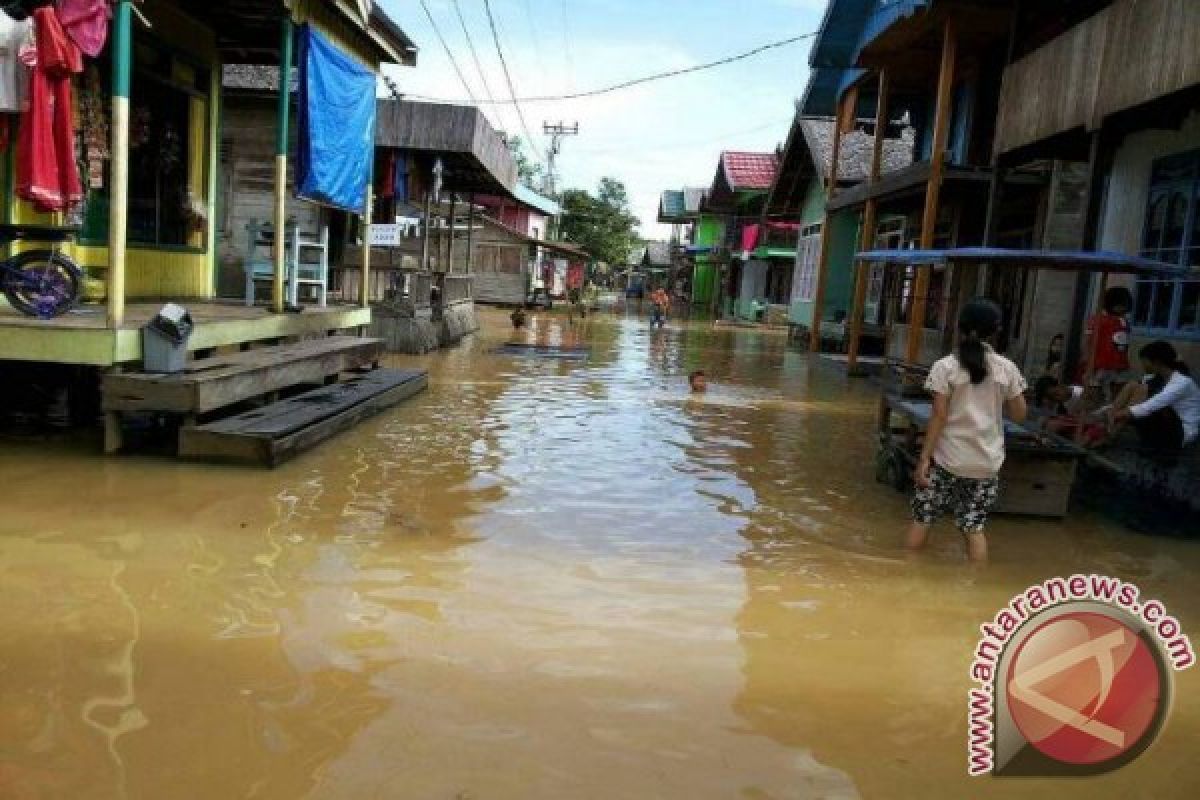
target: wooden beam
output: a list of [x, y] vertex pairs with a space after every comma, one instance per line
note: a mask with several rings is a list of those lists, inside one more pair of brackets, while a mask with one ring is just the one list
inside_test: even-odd
[[365, 192], [364, 204], [365, 206], [362, 218], [362, 240], [360, 299], [360, 305], [364, 308], [368, 308], [371, 302], [370, 275], [372, 221], [374, 206], [373, 177], [369, 172]]
[[[852, 375], [856, 372], [863, 325], [863, 318], [869, 271], [856, 261], [852, 266], [854, 273], [854, 292], [851, 313], [851, 327], [847, 353], [847, 372]], [[873, 149], [868, 181], [873, 184], [879, 180], [888, 118], [888, 72], [883, 68], [879, 74]], [[877, 211], [877, 200], [872, 197], [865, 204], [863, 213], [860, 246], [863, 250], [873, 250]]]
[[[125, 278], [128, 208], [128, 182], [131, 72], [132, 68], [132, 9], [130, 0], [120, 0], [114, 8], [112, 44], [112, 115], [111, 144], [112, 160], [110, 195], [108, 294], [107, 303], [107, 327], [114, 330], [122, 326], [125, 312]], [[119, 441], [113, 448], [119, 448]]]
[[[957, 36], [953, 17], [949, 17], [944, 24], [942, 55], [937, 88], [930, 175], [927, 185], [920, 241], [920, 249], [933, 248], [939, 207], [941, 183], [945, 167], [945, 152], [948, 142], [954, 78], [957, 54]], [[906, 357], [910, 363], [918, 359], [923, 335], [926, 305], [932, 266], [917, 266], [911, 301]]]
[[475, 194], [471, 193], [468, 197], [468, 221], [466, 265], [465, 266], [467, 274], [471, 274], [473, 265], [474, 236], [475, 216], [476, 212], [475, 205]]
[[457, 195], [451, 192], [448, 216], [448, 238], [446, 250], [447, 259], [445, 273], [453, 273], [453, 263], [455, 236], [457, 201]]
[[[830, 257], [830, 241], [831, 215], [827, 208], [823, 220], [812, 315], [810, 348], [820, 352], [820, 329], [823, 317], [826, 282], [825, 277]], [[838, 183], [842, 131], [847, 117], [853, 115], [855, 109], [851, 103], [857, 101], [857, 91], [851, 91], [840, 101], [834, 129], [834, 138], [832, 143], [830, 164], [826, 187], [826, 202], [832, 199]]]
[[430, 188], [426, 187], [426, 191], [424, 204], [422, 228], [423, 228], [421, 263], [421, 271], [429, 272], [430, 250], [432, 233], [430, 224], [431, 220], [431, 214], [432, 192]]

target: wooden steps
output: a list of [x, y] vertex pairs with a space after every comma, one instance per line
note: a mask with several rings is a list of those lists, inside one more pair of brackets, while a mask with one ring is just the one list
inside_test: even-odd
[[376, 369], [344, 382], [323, 387], [259, 408], [206, 424], [181, 429], [179, 437], [179, 456], [187, 458], [274, 466], [285, 461], [365, 419], [414, 395], [427, 387], [427, 374], [423, 371]]
[[103, 381], [103, 407], [106, 412], [152, 411], [196, 416], [297, 385], [320, 385], [340, 373], [378, 363], [383, 353], [383, 340], [348, 336], [330, 336], [284, 345], [267, 347], [194, 361], [185, 372], [171, 374], [122, 372], [105, 374]]

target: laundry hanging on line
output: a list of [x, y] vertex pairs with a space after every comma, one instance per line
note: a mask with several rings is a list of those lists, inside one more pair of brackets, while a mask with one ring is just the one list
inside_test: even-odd
[[29, 109], [22, 115], [17, 144], [16, 172], [18, 196], [31, 202], [41, 211], [65, 211], [83, 198], [76, 157], [71, 75], [82, 72], [83, 64], [79, 49], [66, 34], [52, 8], [40, 7], [32, 13], [36, 40], [36, 59], [30, 79]]

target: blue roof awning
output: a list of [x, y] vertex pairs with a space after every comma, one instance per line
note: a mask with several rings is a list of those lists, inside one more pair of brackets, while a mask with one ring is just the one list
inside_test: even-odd
[[808, 116], [822, 116], [831, 117], [837, 114], [838, 100], [844, 90], [861, 76], [864, 71], [856, 68], [846, 69], [824, 68], [814, 68], [811, 73], [809, 82], [801, 101], [800, 114]]
[[874, 11], [878, 0], [830, 0], [816, 38], [810, 52], [809, 63], [814, 69], [825, 68], [843, 68], [852, 65], [856, 58], [864, 25]]
[[942, 265], [950, 263], [986, 263], [995, 266], [1082, 272], [1102, 272], [1171, 277], [1193, 274], [1200, 278], [1200, 272], [1163, 262], [1117, 252], [1099, 251], [1025, 250], [978, 247], [966, 247], [937, 250], [876, 250], [861, 252], [855, 256], [856, 261], [904, 265]]

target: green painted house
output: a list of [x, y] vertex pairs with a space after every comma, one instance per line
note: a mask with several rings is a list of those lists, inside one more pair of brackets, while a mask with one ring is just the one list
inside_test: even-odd
[[[764, 219], [789, 221], [798, 226], [787, 318], [789, 326], [808, 331], [816, 329], [822, 323], [836, 323], [849, 313], [853, 294], [853, 258], [861, 243], [861, 209], [850, 209], [829, 213], [826, 204], [833, 149], [835, 122], [831, 117], [797, 114], [781, 156], [778, 174], [766, 201]], [[837, 180], [839, 188], [854, 185], [866, 180], [874, 147], [874, 131], [866, 124], [856, 123], [853, 130], [843, 133], [838, 161]], [[911, 164], [913, 138], [910, 128], [884, 140], [882, 158], [890, 170]], [[825, 261], [823, 319], [815, 322], [813, 316], [822, 260], [822, 242], [830, 250]]]

